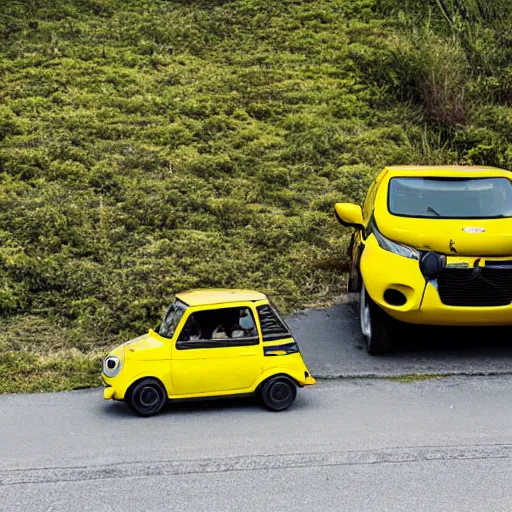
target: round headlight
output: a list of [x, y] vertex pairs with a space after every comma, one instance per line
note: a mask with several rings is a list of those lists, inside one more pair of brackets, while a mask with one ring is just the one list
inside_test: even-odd
[[121, 361], [117, 356], [111, 355], [104, 359], [103, 364], [103, 373], [108, 377], [114, 377], [120, 372], [121, 368]]

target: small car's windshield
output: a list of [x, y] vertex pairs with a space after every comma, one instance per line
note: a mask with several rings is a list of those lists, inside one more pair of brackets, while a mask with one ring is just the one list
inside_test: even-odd
[[187, 307], [184, 303], [178, 300], [175, 300], [168, 309], [165, 314], [162, 322], [158, 330], [158, 334], [166, 338], [172, 338], [177, 326]]
[[390, 179], [388, 198], [388, 208], [391, 214], [402, 216], [438, 218], [497, 218], [512, 217], [512, 182], [506, 178], [429, 178], [398, 177]]

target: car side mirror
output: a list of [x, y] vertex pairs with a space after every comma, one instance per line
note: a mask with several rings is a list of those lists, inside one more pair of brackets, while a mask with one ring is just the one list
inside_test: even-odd
[[363, 218], [362, 209], [359, 205], [350, 203], [335, 203], [335, 211], [337, 219], [342, 225], [347, 227], [364, 228], [364, 223]]

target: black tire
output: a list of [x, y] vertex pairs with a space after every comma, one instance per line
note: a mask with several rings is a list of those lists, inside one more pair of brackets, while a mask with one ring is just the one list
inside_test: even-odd
[[140, 416], [147, 417], [155, 415], [159, 413], [167, 402], [167, 398], [166, 391], [158, 380], [150, 378], [145, 378], [135, 383], [127, 392], [126, 401], [129, 406], [134, 412]]
[[347, 286], [346, 290], [348, 306], [351, 310], [353, 313], [357, 313], [357, 299], [354, 298], [354, 285], [353, 283], [351, 274], [349, 272], [347, 280]]
[[367, 348], [368, 353], [372, 355], [380, 355], [388, 353], [392, 351], [394, 338], [398, 333], [398, 329], [397, 322], [383, 311], [370, 297], [363, 283], [361, 290], [359, 314], [361, 332]]
[[297, 391], [297, 387], [294, 382], [287, 378], [283, 377], [273, 377], [269, 379], [261, 386], [260, 397], [265, 407], [270, 410], [275, 411], [282, 411], [290, 407], [296, 399]]

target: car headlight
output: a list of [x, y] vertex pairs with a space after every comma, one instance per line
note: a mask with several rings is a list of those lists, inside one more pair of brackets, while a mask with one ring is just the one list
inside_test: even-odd
[[106, 357], [103, 361], [102, 368], [102, 372], [108, 377], [112, 378], [119, 374], [122, 364], [119, 358], [115, 355], [111, 355]]
[[385, 237], [373, 226], [373, 233], [380, 247], [385, 250], [397, 255], [405, 257], [410, 259], [419, 260], [421, 254], [416, 249], [406, 246], [390, 240]]

